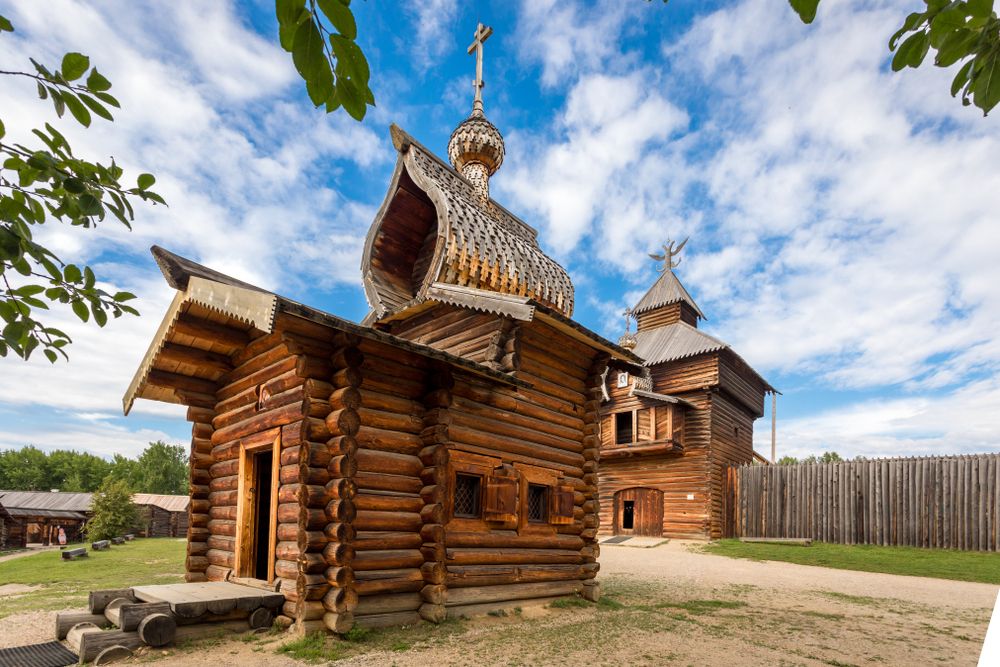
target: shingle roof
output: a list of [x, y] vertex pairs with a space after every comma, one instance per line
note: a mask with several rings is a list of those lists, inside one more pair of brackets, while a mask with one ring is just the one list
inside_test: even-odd
[[702, 319], [706, 319], [704, 315], [686, 289], [675, 275], [672, 270], [666, 270], [634, 307], [633, 312], [637, 314], [662, 306], [683, 301], [690, 305]]
[[[428, 268], [429, 279], [424, 280], [424, 291], [432, 283], [441, 281], [464, 286], [529, 297], [569, 315], [574, 311], [574, 288], [567, 272], [539, 248], [536, 231], [494, 201], [482, 203], [471, 184], [460, 174], [398, 127], [392, 126], [392, 137], [399, 154], [395, 178], [387, 197], [387, 203], [397, 195], [396, 183], [403, 169], [432, 202], [437, 214], [439, 239], [443, 240]], [[392, 313], [422, 294], [409, 292], [382, 275], [375, 247], [387, 205], [370, 228], [362, 263], [366, 294], [377, 318]]]
[[133, 503], [140, 505], [153, 505], [170, 512], [181, 512], [187, 510], [190, 500], [189, 496], [137, 493], [133, 495]]
[[0, 491], [0, 503], [9, 510], [14, 509], [51, 510], [78, 512], [88, 512], [91, 504], [92, 493], [34, 491]]
[[684, 322], [677, 322], [670, 325], [640, 331], [635, 334], [638, 342], [633, 352], [643, 359], [646, 366], [662, 363], [713, 351], [729, 348], [728, 344]]

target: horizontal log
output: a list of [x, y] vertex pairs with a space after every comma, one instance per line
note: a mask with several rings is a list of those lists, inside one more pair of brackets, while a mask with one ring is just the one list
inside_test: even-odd
[[574, 594], [582, 590], [582, 583], [578, 581], [555, 581], [545, 582], [491, 586], [470, 587], [453, 589], [448, 589], [445, 606], [451, 607], [455, 606], [537, 598], [553, 597]]
[[405, 532], [365, 531], [357, 534], [352, 544], [357, 551], [402, 549], [419, 549], [424, 541], [421, 535], [413, 532]]
[[356, 507], [360, 511], [366, 510], [379, 511], [398, 511], [419, 513], [424, 505], [424, 500], [418, 496], [414, 496], [375, 494], [362, 492], [356, 495], [355, 500]]
[[380, 570], [355, 572], [355, 588], [360, 596], [371, 595], [382, 593], [419, 591], [424, 585], [424, 578], [420, 569], [390, 570]]
[[359, 600], [359, 595], [353, 588], [331, 587], [324, 596], [322, 600], [325, 609], [331, 612], [339, 613], [350, 612], [354, 609]]
[[353, 523], [357, 531], [405, 531], [418, 533], [424, 522], [420, 514], [408, 512], [362, 511], [358, 511]]
[[327, 612], [323, 618], [323, 625], [331, 632], [342, 634], [346, 633], [353, 628], [355, 623], [352, 612], [334, 613], [336, 612]]
[[511, 547], [545, 549], [578, 550], [583, 547], [584, 542], [579, 536], [571, 535], [542, 535], [520, 534], [513, 530], [481, 532], [475, 531], [462, 531], [451, 528], [445, 528], [445, 536], [443, 540], [448, 547], [491, 547], [496, 548]]
[[424, 465], [418, 457], [414, 455], [372, 450], [360, 447], [357, 454], [357, 470], [361, 472], [370, 472], [395, 475], [407, 475], [413, 477], [419, 477]]
[[578, 564], [582, 561], [581, 554], [577, 551], [553, 549], [495, 548], [496, 549], [474, 548], [447, 548], [448, 565], [501, 564]]
[[405, 611], [399, 612], [380, 614], [376, 614], [361, 616], [354, 616], [355, 624], [359, 627], [374, 629], [375, 628], [403, 626], [412, 625], [420, 622], [421, 618], [417, 611]]
[[355, 437], [361, 448], [386, 452], [393, 452], [401, 454], [417, 454], [424, 444], [419, 434], [419, 430], [415, 433], [397, 431], [369, 426], [363, 424], [358, 430]]
[[[416, 473], [403, 475], [362, 471], [357, 472], [353, 478], [360, 490], [386, 491], [410, 494], [418, 494], [424, 485], [419, 476], [423, 470], [422, 466]], [[416, 458], [414, 467], [424, 465]]]
[[72, 627], [80, 623], [90, 623], [102, 628], [111, 626], [104, 614], [94, 614], [87, 611], [66, 611], [64, 612], [57, 612], [55, 616], [55, 639], [60, 640], [65, 639], [68, 632]]
[[549, 581], [559, 581], [578, 580], [583, 578], [583, 567], [578, 565], [557, 565], [480, 565], [466, 566], [452, 565], [448, 566], [446, 581], [449, 588], [458, 588], [470, 586], [486, 586]]
[[356, 532], [355, 528], [352, 524], [337, 522], [330, 522], [325, 527], [323, 532], [325, 536], [329, 541], [346, 542], [350, 542], [354, 539]]
[[419, 592], [408, 592], [395, 594], [384, 594], [360, 597], [357, 605], [354, 610], [356, 618], [367, 615], [380, 614], [407, 611], [415, 611], [423, 604], [424, 600]]
[[419, 549], [399, 549], [395, 550], [375, 550], [357, 551], [352, 564], [355, 573], [370, 570], [393, 570], [413, 568], [418, 568], [424, 563], [424, 557]]

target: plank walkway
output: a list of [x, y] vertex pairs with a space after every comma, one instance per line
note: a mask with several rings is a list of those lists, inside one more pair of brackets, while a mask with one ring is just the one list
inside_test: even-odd
[[185, 618], [198, 617], [206, 613], [223, 614], [236, 610], [252, 611], [260, 607], [276, 610], [286, 601], [282, 594], [243, 585], [226, 582], [197, 582], [191, 583], [139, 586], [131, 587], [136, 599], [146, 602], [164, 602], [169, 603], [173, 612], [178, 616]]

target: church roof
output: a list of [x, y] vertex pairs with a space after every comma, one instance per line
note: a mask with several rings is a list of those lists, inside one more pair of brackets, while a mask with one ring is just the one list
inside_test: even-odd
[[[391, 131], [394, 144], [399, 152], [396, 170], [386, 199], [367, 237], [362, 263], [366, 295], [377, 319], [397, 311], [414, 299], [424, 296], [434, 283], [445, 283], [531, 298], [570, 316], [574, 306], [574, 288], [566, 270], [543, 252], [538, 244], [535, 230], [491, 199], [483, 201], [468, 180], [398, 127], [392, 126]], [[404, 239], [385, 239], [387, 219], [400, 191], [403, 172], [428, 198], [436, 215], [436, 242], [424, 274], [415, 278], [415, 285], [393, 276], [380, 254], [382, 245], [389, 247], [402, 243]]]
[[683, 301], [693, 308], [700, 318], [707, 319], [686, 289], [681, 283], [672, 270], [668, 269], [662, 272], [660, 277], [640, 300], [633, 309], [633, 314], [639, 314], [666, 305]]
[[678, 322], [669, 325], [640, 331], [635, 334], [638, 341], [634, 353], [643, 359], [646, 366], [672, 361], [704, 353], [731, 348], [728, 344], [684, 322]]

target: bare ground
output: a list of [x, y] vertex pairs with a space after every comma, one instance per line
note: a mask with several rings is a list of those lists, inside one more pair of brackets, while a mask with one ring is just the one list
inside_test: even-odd
[[[529, 607], [505, 617], [485, 617], [433, 626], [378, 631], [360, 642], [332, 642], [328, 658], [343, 656], [337, 665], [571, 665], [575, 664], [694, 665], [975, 665], [998, 589], [990, 585], [829, 569], [774, 562], [756, 562], [698, 553], [698, 547], [675, 542], [652, 549], [603, 546], [601, 559], [605, 604], [553, 609]], [[152, 651], [135, 660], [166, 666], [216, 667], [220, 662], [247, 665], [301, 665], [295, 659], [273, 652], [290, 638], [283, 634], [200, 641], [195, 647]], [[49, 639], [53, 620], [50, 612], [34, 612], [0, 620], [0, 647], [16, 634], [19, 643]]]

